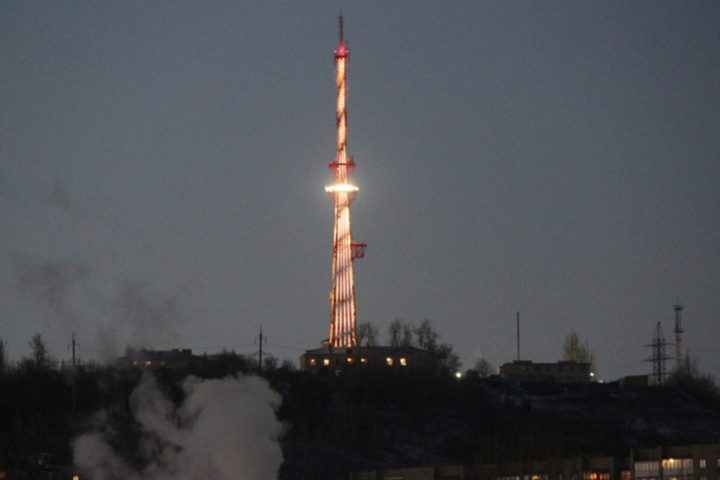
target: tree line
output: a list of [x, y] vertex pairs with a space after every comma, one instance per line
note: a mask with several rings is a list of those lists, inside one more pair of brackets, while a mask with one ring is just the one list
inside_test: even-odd
[[[402, 318], [395, 318], [388, 328], [388, 341], [387, 346], [396, 347], [413, 347], [427, 350], [434, 359], [446, 370], [454, 373], [460, 369], [461, 363], [458, 355], [454, 353], [452, 345], [439, 342], [440, 336], [429, 319], [424, 319], [419, 326]], [[357, 346], [379, 346], [379, 329], [369, 321], [357, 325]]]

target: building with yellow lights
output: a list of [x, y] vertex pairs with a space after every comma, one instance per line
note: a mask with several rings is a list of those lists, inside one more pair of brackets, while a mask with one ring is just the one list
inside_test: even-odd
[[587, 456], [530, 462], [499, 464], [467, 465], [435, 465], [407, 468], [365, 471], [351, 474], [351, 480], [560, 480], [719, 480], [720, 464], [720, 444], [700, 444], [693, 445], [635, 449], [630, 450], [626, 456], [606, 457]]
[[380, 368], [385, 369], [401, 369], [427, 366], [430, 360], [428, 351], [414, 347], [369, 346], [335, 347], [325, 342], [321, 348], [306, 351], [300, 358], [301, 370], [309, 372], [326, 372], [335, 374], [348, 373], [355, 371]]

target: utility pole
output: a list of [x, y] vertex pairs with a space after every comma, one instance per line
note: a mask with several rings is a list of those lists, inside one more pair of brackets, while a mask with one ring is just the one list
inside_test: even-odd
[[517, 361], [520, 361], [521, 357], [520, 356], [520, 314], [521, 313], [517, 312], [516, 317], [516, 326], [517, 348]]
[[76, 348], [77, 348], [75, 337], [75, 331], [72, 334], [71, 346], [72, 356], [72, 371], [71, 375], [72, 381], [72, 411], [74, 415], [76, 413], [77, 395], [77, 383], [76, 379], [77, 373]]
[[267, 338], [263, 337], [262, 327], [260, 327], [259, 339], [258, 337], [256, 340], [259, 345], [258, 357], [259, 361], [258, 366], [259, 370], [262, 371], [263, 365], [263, 351], [262, 347], [264, 342], [267, 342]]

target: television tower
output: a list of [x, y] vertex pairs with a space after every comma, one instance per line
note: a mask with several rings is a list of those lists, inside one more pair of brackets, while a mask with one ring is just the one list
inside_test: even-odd
[[332, 346], [355, 346], [357, 342], [356, 331], [356, 309], [354, 289], [353, 258], [363, 258], [366, 244], [353, 243], [351, 233], [349, 208], [359, 189], [353, 184], [355, 163], [353, 158], [347, 156], [346, 70], [349, 53], [345, 45], [343, 33], [343, 18], [340, 14], [339, 23], [339, 46], [335, 53], [337, 96], [337, 157], [328, 164], [334, 175], [334, 183], [327, 186], [326, 190], [335, 206], [335, 219], [333, 245], [332, 289], [330, 294], [331, 306], [330, 332], [329, 341]]
[[675, 326], [674, 330], [675, 336], [676, 358], [676, 368], [679, 372], [681, 370], [682, 362], [681, 336], [684, 331], [682, 326], [682, 322], [681, 313], [683, 309], [683, 305], [677, 300], [674, 307], [675, 315]]

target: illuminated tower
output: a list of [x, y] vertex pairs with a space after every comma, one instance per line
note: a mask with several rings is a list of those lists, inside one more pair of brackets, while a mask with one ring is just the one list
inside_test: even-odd
[[332, 346], [356, 346], [356, 310], [354, 288], [353, 259], [363, 257], [365, 244], [353, 244], [350, 223], [350, 206], [359, 189], [353, 184], [355, 164], [353, 158], [347, 155], [346, 77], [346, 69], [349, 53], [346, 48], [343, 33], [343, 21], [340, 15], [339, 24], [339, 46], [335, 53], [337, 94], [337, 157], [329, 164], [334, 176], [334, 182], [325, 188], [335, 205], [335, 218], [333, 244], [333, 266], [332, 275], [330, 332], [329, 341]]

